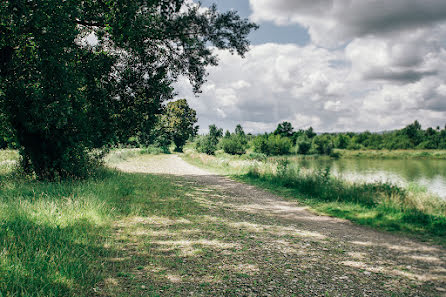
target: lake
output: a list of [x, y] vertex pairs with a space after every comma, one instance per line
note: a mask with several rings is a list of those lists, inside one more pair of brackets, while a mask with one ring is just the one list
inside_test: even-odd
[[446, 199], [446, 160], [392, 160], [370, 159], [340, 159], [336, 160], [330, 159], [300, 159], [292, 161], [298, 163], [299, 166], [309, 169], [316, 169], [329, 167], [333, 175], [338, 176], [351, 181], [365, 181], [369, 182], [376, 181], [390, 182], [397, 185], [406, 186], [410, 183], [414, 183], [426, 187], [428, 191]]

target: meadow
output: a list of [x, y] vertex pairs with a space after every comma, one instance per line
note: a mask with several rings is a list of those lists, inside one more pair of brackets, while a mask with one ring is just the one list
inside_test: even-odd
[[[14, 162], [18, 155], [12, 151], [0, 151], [0, 160], [9, 161], [1, 165], [0, 184], [0, 296], [84, 296], [94, 294], [95, 286], [107, 277], [115, 269], [109, 260], [119, 253], [116, 240], [113, 236], [116, 221], [139, 216], [181, 217], [186, 214], [193, 214], [196, 207], [187, 196], [188, 187], [175, 185], [169, 178], [149, 175], [122, 173], [112, 169], [105, 168], [86, 180], [78, 181], [44, 182], [16, 174]], [[128, 151], [108, 158], [115, 161], [140, 153]]]

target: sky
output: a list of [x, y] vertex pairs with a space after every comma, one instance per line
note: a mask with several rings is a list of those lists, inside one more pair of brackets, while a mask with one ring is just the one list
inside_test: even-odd
[[244, 58], [218, 50], [219, 66], [208, 69], [209, 75], [201, 93], [195, 96], [187, 80], [181, 79], [176, 86], [178, 98], [187, 98], [189, 103], [197, 112], [201, 134], [206, 132], [210, 123], [231, 131], [240, 123], [247, 132], [260, 133], [274, 130], [279, 122], [290, 121], [295, 129], [305, 129], [311, 126], [319, 132], [364, 131], [383, 131], [401, 128], [417, 119], [425, 128], [439, 126], [444, 127], [446, 123], [446, 1], [441, 0], [217, 0], [202, 0], [203, 7], [216, 3], [219, 10], [224, 11], [234, 9], [242, 16], [258, 24], [260, 29], [250, 34], [251, 48]]

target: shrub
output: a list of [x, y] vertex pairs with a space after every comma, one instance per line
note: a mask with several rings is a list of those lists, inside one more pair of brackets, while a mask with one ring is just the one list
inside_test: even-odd
[[220, 128], [218, 128], [214, 125], [210, 125], [209, 128], [209, 134], [202, 136], [197, 140], [196, 144], [196, 148], [199, 152], [208, 154], [209, 155], [214, 155], [217, 149], [217, 144], [219, 143], [219, 139], [223, 136], [223, 130]]
[[264, 136], [259, 136], [254, 139], [253, 143], [254, 151], [258, 153], [262, 153], [268, 155], [284, 155], [289, 153], [292, 146], [292, 142], [289, 138], [285, 137], [281, 137], [280, 135], [262, 135]]
[[217, 146], [214, 142], [211, 136], [207, 135], [199, 137], [196, 143], [196, 148], [198, 152], [205, 153], [209, 155], [214, 155], [216, 150], [217, 150]]
[[296, 144], [296, 153], [305, 155], [308, 154], [311, 148], [311, 141], [306, 136], [302, 136], [298, 138]]
[[247, 142], [246, 139], [237, 135], [232, 134], [228, 137], [223, 138], [221, 139], [219, 144], [221, 148], [222, 148], [224, 152], [233, 155], [242, 155], [246, 153], [246, 146]]
[[327, 135], [319, 135], [321, 136], [316, 136], [313, 140], [311, 147], [311, 152], [315, 154], [326, 155], [331, 155], [333, 148], [333, 144], [330, 137]]

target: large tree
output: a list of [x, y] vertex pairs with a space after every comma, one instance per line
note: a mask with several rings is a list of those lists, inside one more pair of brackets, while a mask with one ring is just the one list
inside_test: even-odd
[[78, 176], [86, 174], [92, 157], [91, 151], [151, 128], [164, 100], [172, 98], [174, 94], [172, 84], [181, 76], [187, 76], [197, 93], [205, 80], [207, 66], [217, 65], [217, 58], [212, 49], [227, 49], [243, 56], [249, 46], [247, 36], [256, 25], [240, 18], [235, 11], [219, 13], [215, 6], [203, 8], [191, 1], [183, 0], [64, 0], [5, 0], [0, 2], [0, 112], [6, 115], [6, 119], [13, 131], [22, 157], [22, 165], [26, 171], [35, 173], [38, 177], [51, 179], [73, 175]]

